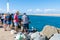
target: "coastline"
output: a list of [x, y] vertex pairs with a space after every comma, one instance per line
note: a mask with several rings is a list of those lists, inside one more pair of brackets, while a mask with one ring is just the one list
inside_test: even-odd
[[60, 14], [32, 14], [32, 16], [53, 16], [60, 17]]

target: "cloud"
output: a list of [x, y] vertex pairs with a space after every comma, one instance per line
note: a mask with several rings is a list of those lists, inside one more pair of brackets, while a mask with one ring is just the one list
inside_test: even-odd
[[28, 9], [27, 12], [32, 12], [33, 10], [32, 9]]
[[54, 14], [58, 13], [59, 14], [60, 13], [60, 9], [52, 9], [50, 8], [46, 9], [42, 9], [36, 8], [38, 9], [28, 9], [26, 12], [30, 14]]
[[56, 9], [42, 9], [36, 8], [38, 9], [28, 9], [27, 12], [31, 12], [35, 13], [35, 12], [39, 13], [43, 12], [47, 13], [45, 12], [55, 12], [60, 11], [60, 10]]
[[17, 11], [19, 11], [14, 9], [9, 11], [15, 13]]
[[14, 12], [17, 10], [14, 10], [16, 9], [12, 10]]
[[55, 13], [60, 13], [60, 9], [44, 9], [43, 11], [44, 13], [48, 13], [48, 14], [52, 13], [57, 14]]
[[53, 12], [57, 10], [55, 9], [44, 9], [44, 12], [51, 12], [52, 11]]
[[42, 12], [42, 10], [40, 9], [28, 9], [27, 12], [34, 12], [32, 13], [38, 12]]
[[35, 9], [35, 12], [42, 12], [42, 10], [40, 9]]

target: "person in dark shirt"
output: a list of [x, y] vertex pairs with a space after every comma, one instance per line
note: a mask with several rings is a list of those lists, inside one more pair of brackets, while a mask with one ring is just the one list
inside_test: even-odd
[[9, 29], [10, 30], [11, 30], [10, 25], [11, 27], [12, 21], [12, 17], [10, 13], [8, 16], [7, 14], [7, 25]]

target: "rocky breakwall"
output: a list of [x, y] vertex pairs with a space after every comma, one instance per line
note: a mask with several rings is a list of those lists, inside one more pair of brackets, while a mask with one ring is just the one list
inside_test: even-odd
[[56, 29], [58, 28], [53, 27], [55, 26], [46, 25], [41, 32], [45, 37], [46, 35], [48, 39], [49, 38], [56, 33], [60, 32]]
[[60, 28], [57, 28], [58, 33], [60, 34]]

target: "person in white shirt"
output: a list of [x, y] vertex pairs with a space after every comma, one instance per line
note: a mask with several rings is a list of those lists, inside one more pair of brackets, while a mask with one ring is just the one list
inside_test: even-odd
[[29, 29], [29, 18], [26, 14], [25, 12], [22, 17], [22, 24], [24, 29]]

